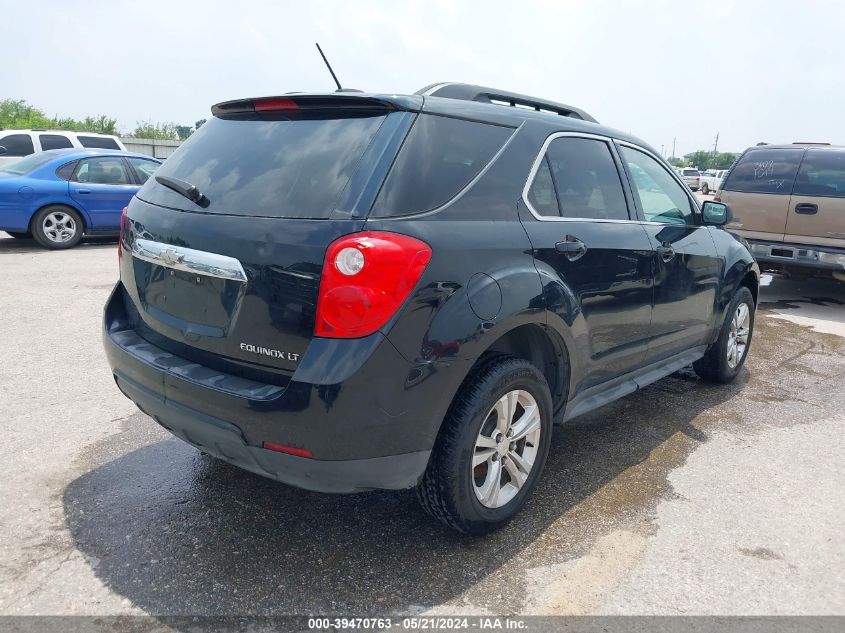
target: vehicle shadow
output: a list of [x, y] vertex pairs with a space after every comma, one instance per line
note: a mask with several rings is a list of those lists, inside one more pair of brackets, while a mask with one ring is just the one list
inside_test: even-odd
[[[751, 376], [746, 368], [732, 385], [714, 386], [702, 382], [688, 369], [556, 430], [543, 479], [525, 509], [505, 528], [484, 538], [463, 537], [438, 524], [420, 509], [412, 491], [333, 496], [303, 491], [255, 476], [203, 455], [177, 439], [161, 439], [152, 420], [137, 412], [126, 421], [126, 431], [91, 449], [87, 471], [66, 488], [63, 497], [66, 524], [80, 550], [104, 585], [152, 615], [262, 615], [380, 613], [415, 611], [437, 605], [469, 590], [467, 599], [497, 612], [517, 612], [526, 602], [526, 573], [535, 567], [564, 562], [584, 554], [599, 537], [637, 517], [650, 517], [657, 502], [672, 491], [667, 477], [705, 437], [710, 417], [724, 423], [732, 407], [726, 404], [741, 391]], [[126, 447], [148, 444], [126, 453]]]
[[[44, 248], [33, 239], [20, 239], [9, 237], [4, 233], [0, 231], [0, 255], [8, 255], [18, 253], [51, 252], [48, 249]], [[86, 249], [114, 247], [117, 242], [117, 236], [96, 236], [92, 237], [85, 237], [79, 245], [75, 248], [79, 249], [82, 248]]]

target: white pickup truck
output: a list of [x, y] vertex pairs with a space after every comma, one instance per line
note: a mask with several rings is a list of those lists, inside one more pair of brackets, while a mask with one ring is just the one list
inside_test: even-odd
[[719, 190], [724, 179], [728, 172], [728, 170], [709, 170], [701, 172], [700, 181], [700, 186], [699, 191], [705, 195]]

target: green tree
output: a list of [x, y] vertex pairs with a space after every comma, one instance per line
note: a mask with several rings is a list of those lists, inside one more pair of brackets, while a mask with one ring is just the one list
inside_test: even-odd
[[207, 119], [203, 118], [195, 122], [194, 129], [194, 130], [198, 130], [202, 125], [206, 123]]
[[0, 127], [7, 129], [41, 127], [46, 127], [50, 120], [44, 112], [28, 104], [23, 100], [5, 99], [0, 102]]
[[715, 159], [713, 166], [714, 169], [724, 170], [725, 169], [729, 169], [736, 160], [738, 155], [731, 153], [719, 153]]
[[185, 141], [194, 131], [190, 126], [180, 125], [176, 125], [176, 132], [178, 136], [179, 140]]
[[148, 122], [138, 122], [136, 127], [131, 136], [136, 138], [140, 138], [164, 140], [179, 140], [179, 135], [177, 129], [178, 126], [174, 123], [169, 123], [146, 121]]
[[42, 110], [30, 105], [25, 100], [5, 99], [0, 101], [0, 128], [10, 129], [29, 128], [41, 128], [62, 130], [96, 132], [107, 134], [118, 134], [116, 119], [103, 115], [93, 117], [89, 116], [82, 120], [75, 119], [68, 117], [48, 117]]
[[699, 150], [691, 154], [687, 155], [687, 157], [689, 164], [701, 170], [709, 169], [713, 160], [713, 153], [703, 150]]

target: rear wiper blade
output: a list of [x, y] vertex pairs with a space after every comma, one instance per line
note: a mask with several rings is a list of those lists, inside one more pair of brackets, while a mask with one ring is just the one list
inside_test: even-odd
[[197, 187], [188, 182], [181, 180], [164, 176], [155, 176], [155, 180], [162, 185], [178, 193], [203, 208], [207, 208], [211, 201], [203, 194], [199, 190]]

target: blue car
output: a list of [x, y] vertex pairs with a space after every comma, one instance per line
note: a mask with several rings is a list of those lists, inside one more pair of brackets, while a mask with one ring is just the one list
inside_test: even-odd
[[66, 249], [77, 245], [84, 235], [115, 233], [119, 231], [121, 213], [142, 184], [154, 173], [161, 163], [151, 157], [117, 150], [86, 149], [61, 149], [37, 153], [5, 166], [0, 171], [0, 229], [17, 238], [32, 237], [47, 249]]

